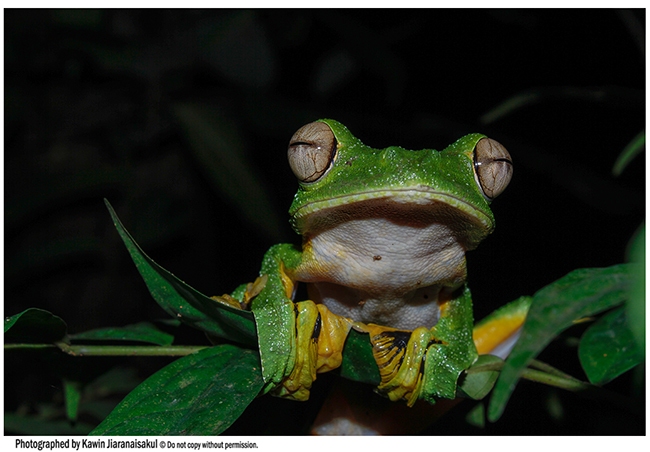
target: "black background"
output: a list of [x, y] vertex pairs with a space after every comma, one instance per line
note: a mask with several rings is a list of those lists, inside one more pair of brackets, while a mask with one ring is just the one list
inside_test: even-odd
[[[255, 277], [264, 251], [275, 242], [300, 240], [289, 227], [286, 213], [297, 184], [286, 162], [286, 144], [295, 130], [316, 118], [329, 117], [339, 120], [367, 145], [441, 149], [467, 132], [483, 132], [507, 146], [516, 167], [511, 185], [492, 205], [498, 225], [493, 235], [468, 255], [468, 273], [478, 319], [509, 300], [532, 293], [575, 268], [608, 266], [625, 261], [627, 243], [645, 219], [645, 157], [638, 155], [618, 178], [610, 170], [621, 151], [645, 127], [645, 10], [430, 10], [5, 10], [5, 186], [5, 315], [36, 306], [63, 317], [72, 333], [103, 326], [119, 326], [166, 316], [149, 295], [111, 222], [101, 198], [107, 198], [136, 240], [157, 262], [206, 295], [221, 294]], [[523, 384], [501, 422], [477, 431], [452, 416], [429, 433], [588, 433], [638, 433], [644, 426], [563, 393], [566, 414], [561, 419], [547, 413], [548, 390]], [[5, 372], [5, 410], [35, 410], [40, 398], [61, 392], [56, 383], [42, 393], [34, 389], [47, 377], [7, 368]], [[257, 404], [304, 418], [312, 414], [307, 405], [275, 400]], [[488, 122], [485, 115], [512, 98], [525, 101]], [[215, 174], [208, 163], [230, 158], [240, 163]], [[159, 363], [133, 362], [146, 377]], [[271, 423], [262, 433], [288, 433], [292, 429]], [[187, 342], [205, 341], [202, 336], [183, 330]], [[583, 376], [571, 361], [564, 368]]]

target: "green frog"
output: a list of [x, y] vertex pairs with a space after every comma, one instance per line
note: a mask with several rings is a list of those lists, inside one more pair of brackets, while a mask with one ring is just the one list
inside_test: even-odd
[[[477, 133], [464, 136], [441, 151], [428, 149], [415, 151], [393, 146], [378, 150], [365, 145], [340, 122], [324, 118], [301, 127], [290, 140], [287, 159], [300, 185], [289, 210], [292, 227], [302, 236], [302, 247], [280, 243], [266, 252], [257, 281], [241, 286], [230, 296], [218, 297], [221, 301], [252, 311], [256, 322], [266, 392], [298, 400], [306, 400], [317, 374], [340, 367], [345, 340], [351, 328], [368, 334], [381, 378], [377, 391], [393, 400], [404, 400], [411, 406], [419, 398], [434, 402], [436, 398], [455, 398], [458, 376], [476, 360], [478, 355], [472, 336], [473, 316], [471, 295], [466, 282], [465, 252], [473, 249], [494, 229], [494, 218], [489, 205], [507, 186], [512, 176], [512, 159], [499, 142]], [[296, 300], [297, 284], [306, 284], [308, 300]]]

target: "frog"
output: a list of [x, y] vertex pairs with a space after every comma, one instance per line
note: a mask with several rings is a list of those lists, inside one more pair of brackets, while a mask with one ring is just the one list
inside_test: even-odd
[[[476, 361], [478, 354], [472, 335], [474, 323], [471, 294], [467, 282], [466, 252], [472, 250], [494, 230], [495, 220], [489, 204], [509, 185], [513, 172], [512, 160], [504, 145], [480, 133], [469, 133], [440, 151], [434, 149], [410, 150], [394, 145], [379, 150], [365, 145], [342, 124], [334, 119], [319, 119], [298, 129], [290, 140], [287, 153], [289, 165], [299, 185], [289, 210], [291, 227], [302, 237], [301, 245], [284, 243], [272, 246], [264, 256], [258, 278], [218, 300], [253, 312], [257, 331], [265, 393], [296, 400], [307, 400], [317, 375], [340, 367], [346, 339], [352, 329], [368, 335], [381, 381], [375, 389], [381, 395], [411, 406], [420, 398], [433, 403], [439, 398], [455, 399], [460, 375]], [[299, 290], [306, 286], [306, 296]]]

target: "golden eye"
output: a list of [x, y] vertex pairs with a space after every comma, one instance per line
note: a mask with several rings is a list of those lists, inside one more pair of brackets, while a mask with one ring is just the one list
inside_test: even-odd
[[337, 145], [333, 132], [327, 124], [322, 122], [313, 122], [300, 128], [293, 136], [290, 141], [288, 149], [288, 158], [291, 169], [298, 179], [302, 182], [308, 183], [316, 181], [322, 177], [332, 165], [336, 151]]
[[511, 180], [513, 172], [513, 166], [511, 157], [505, 147], [495, 140], [488, 138], [482, 138], [477, 144], [474, 151], [474, 163], [475, 177], [485, 197], [489, 200], [493, 199], [503, 192]]

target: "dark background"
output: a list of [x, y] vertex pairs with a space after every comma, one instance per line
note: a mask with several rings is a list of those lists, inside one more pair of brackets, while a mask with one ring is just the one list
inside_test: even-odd
[[[72, 333], [103, 326], [119, 326], [166, 316], [148, 293], [113, 226], [102, 200], [107, 198], [138, 243], [157, 262], [203, 293], [219, 295], [255, 278], [264, 251], [277, 241], [300, 241], [288, 225], [287, 210], [297, 185], [286, 161], [286, 146], [295, 129], [317, 118], [330, 117], [339, 120], [367, 145], [441, 149], [468, 132], [483, 132], [508, 147], [516, 166], [510, 187], [492, 204], [497, 221], [496, 232], [467, 257], [477, 319], [510, 300], [532, 293], [575, 268], [609, 266], [626, 260], [626, 245], [645, 218], [645, 167], [642, 153], [616, 178], [611, 169], [621, 151], [645, 127], [645, 10], [409, 10], [5, 10], [5, 160], [5, 316], [34, 306], [63, 317]], [[539, 386], [521, 384], [501, 422], [476, 431], [454, 418], [432, 433], [638, 433], [643, 426], [565, 394], [563, 417], [548, 408], [549, 392]], [[30, 373], [26, 364], [5, 370], [5, 411], [37, 412], [41, 399], [59, 395], [60, 386], [41, 372]], [[306, 405], [274, 400], [260, 403], [305, 417]], [[134, 361], [143, 377], [160, 363]], [[182, 329], [179, 341], [204, 341], [203, 337]], [[523, 421], [522, 409], [532, 417]]]

